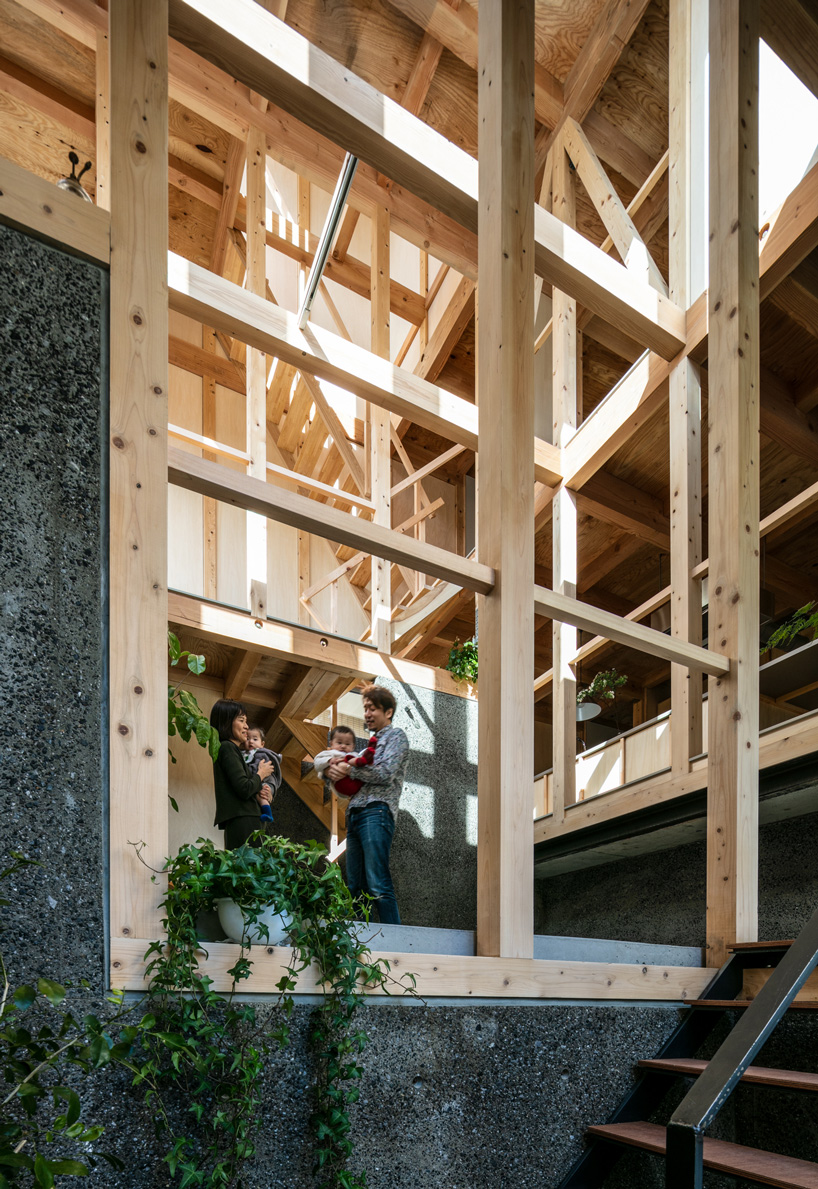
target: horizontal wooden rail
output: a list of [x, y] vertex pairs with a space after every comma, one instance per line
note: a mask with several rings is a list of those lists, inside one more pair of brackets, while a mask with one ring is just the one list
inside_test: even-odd
[[0, 221], [8, 222], [48, 238], [60, 245], [107, 266], [110, 260], [110, 217], [109, 213], [61, 189], [55, 185], [0, 156]]
[[[169, 308], [207, 324], [316, 377], [335, 384], [356, 395], [474, 451], [478, 448], [478, 407], [312, 323], [299, 331], [297, 316], [174, 254], [169, 252]], [[535, 474], [538, 481], [552, 485], [560, 479], [560, 450], [556, 447], [539, 439], [534, 441]]]
[[257, 619], [250, 614], [171, 590], [168, 595], [168, 622], [189, 630], [191, 634], [233, 648], [238, 648], [287, 662], [319, 667], [338, 674], [368, 681], [390, 678], [403, 683], [467, 698], [471, 696], [465, 683], [458, 682], [445, 670], [379, 652], [370, 646], [356, 643], [294, 624], [267, 619]]
[[494, 572], [491, 568], [318, 502], [213, 462], [206, 461], [178, 448], [170, 447], [168, 453], [168, 479], [172, 484], [261, 515], [324, 538], [359, 549], [415, 570], [458, 583], [469, 590], [484, 594], [493, 588]]
[[[406, 971], [416, 976], [416, 992], [425, 997], [448, 996], [507, 998], [549, 998], [683, 1000], [697, 997], [712, 979], [716, 971], [702, 967], [658, 966], [636, 964], [501, 958], [437, 954], [372, 952], [373, 960], [388, 959], [393, 977], [398, 979]], [[150, 941], [117, 937], [111, 941], [112, 986], [133, 990], [144, 989], [144, 954]], [[254, 969], [246, 991], [273, 995], [292, 957], [288, 947], [259, 947], [254, 953]], [[214, 990], [230, 990], [229, 968], [235, 961], [235, 947], [225, 943], [207, 943], [208, 954], [200, 969], [213, 979]], [[321, 984], [315, 967], [309, 967], [299, 975], [299, 993], [321, 993]], [[372, 995], [395, 994], [395, 987], [372, 989]]]
[[535, 613], [602, 635], [608, 639], [699, 671], [717, 675], [729, 672], [730, 663], [728, 658], [593, 606], [535, 585]]

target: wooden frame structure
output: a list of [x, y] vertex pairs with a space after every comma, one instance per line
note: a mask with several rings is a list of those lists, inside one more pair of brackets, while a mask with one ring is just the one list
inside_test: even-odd
[[[398, 102], [337, 61], [343, 34], [319, 35], [310, 0], [111, 0], [110, 15], [88, 0], [21, 0], [0, 88], [39, 120], [55, 120], [96, 151], [96, 207], [52, 188], [56, 148], [37, 154], [0, 127], [0, 217], [111, 267], [111, 579], [112, 981], [138, 985], [137, 948], [158, 929], [155, 890], [127, 846], [142, 837], [153, 860], [165, 855], [164, 632], [169, 620], [233, 650], [220, 680], [236, 697], [251, 688], [274, 710], [273, 727], [292, 764], [309, 749], [309, 720], [361, 675], [398, 674], [453, 692], [447, 677], [429, 675], [477, 599], [481, 636], [477, 966], [458, 959], [423, 974], [425, 994], [593, 994], [594, 972], [557, 972], [532, 960], [532, 786], [535, 746], [530, 710], [550, 700], [554, 766], [550, 820], [536, 824], [538, 839], [577, 825], [575, 686], [591, 657], [637, 658], [642, 717], [652, 687], [668, 683], [671, 770], [645, 783], [645, 797], [677, 795], [702, 777], [702, 675], [708, 675], [708, 966], [718, 965], [729, 942], [754, 940], [757, 903], [758, 637], [761, 581], [778, 593], [781, 612], [818, 593], [818, 578], [793, 562], [818, 513], [818, 430], [809, 418], [818, 396], [809, 368], [818, 357], [818, 164], [785, 201], [759, 249], [757, 206], [757, 41], [771, 25], [762, 3], [712, 5], [709, 30], [696, 23], [694, 0], [670, 0], [668, 21], [646, 1], [604, 0], [570, 63], [532, 1], [484, 6], [392, 0], [398, 41], [410, 17], [419, 47]], [[345, 149], [362, 159], [321, 291], [324, 316], [299, 330], [291, 301], [277, 300], [270, 260], [284, 258], [302, 283], [317, 246], [312, 220], [320, 191], [332, 188]], [[651, 153], [599, 99], [632, 40], [654, 36], [673, 48], [656, 88], [668, 115]], [[167, 486], [198, 504], [197, 597], [169, 596]], [[455, 115], [436, 121], [429, 95], [445, 48], [471, 74], [480, 141], [458, 147]], [[23, 64], [33, 30], [74, 51], [76, 71], [93, 70], [95, 110]], [[710, 215], [698, 200], [705, 157], [699, 91], [710, 51]], [[647, 998], [678, 997], [703, 985], [698, 970], [671, 984], [661, 972], [640, 982]], [[792, 329], [804, 358], [797, 377], [761, 338]], [[278, 690], [265, 693], [255, 676], [261, 656], [292, 659]], [[281, 188], [270, 162], [298, 177], [294, 210], [269, 208]], [[242, 538], [241, 577], [228, 595], [222, 558], [230, 538]], [[649, 478], [658, 431], [668, 439], [666, 497]], [[467, 548], [468, 471], [476, 467], [477, 554]], [[210, 135], [224, 159], [221, 176], [192, 162]], [[200, 240], [180, 216], [179, 200], [213, 226]], [[182, 375], [200, 380], [198, 415], [190, 416]], [[703, 648], [701, 584], [708, 577], [709, 640]], [[787, 753], [797, 755], [814, 742], [808, 722]], [[774, 21], [776, 49], [787, 59], [786, 21]], [[541, 350], [551, 357], [549, 383], [535, 375]], [[670, 604], [670, 635], [649, 619]], [[629, 586], [622, 566], [640, 557], [638, 580]], [[275, 614], [286, 583], [291, 612]], [[644, 577], [658, 555], [659, 582]]]

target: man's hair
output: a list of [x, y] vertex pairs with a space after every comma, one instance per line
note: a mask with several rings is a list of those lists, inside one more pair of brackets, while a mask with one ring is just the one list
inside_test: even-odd
[[253, 732], [257, 733], [260, 737], [263, 745], [265, 741], [265, 730], [260, 726], [255, 724], [248, 727], [248, 734]]
[[394, 715], [396, 708], [396, 700], [391, 691], [384, 687], [376, 685], [372, 685], [362, 689], [362, 698], [369, 701], [377, 708], [384, 712], [392, 710]]
[[214, 703], [210, 716], [210, 725], [215, 728], [221, 742], [232, 740], [232, 726], [235, 719], [245, 713], [245, 708], [241, 703], [226, 699], [220, 699]]
[[345, 725], [340, 724], [330, 729], [328, 737], [328, 742], [331, 743], [339, 733], [348, 734], [353, 740], [353, 746], [356, 738], [354, 730], [350, 727]]

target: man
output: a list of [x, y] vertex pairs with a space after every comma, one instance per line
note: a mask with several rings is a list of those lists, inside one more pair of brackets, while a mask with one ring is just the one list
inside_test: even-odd
[[402, 730], [391, 725], [397, 702], [391, 692], [383, 687], [371, 686], [364, 691], [363, 710], [366, 730], [377, 738], [375, 753], [371, 766], [353, 768], [346, 762], [332, 763], [326, 771], [325, 781], [334, 782], [352, 773], [363, 785], [349, 800], [346, 815], [346, 869], [348, 885], [353, 896], [365, 893], [374, 896], [380, 923], [400, 924], [400, 917], [389, 865], [391, 846], [408, 760], [408, 739]]

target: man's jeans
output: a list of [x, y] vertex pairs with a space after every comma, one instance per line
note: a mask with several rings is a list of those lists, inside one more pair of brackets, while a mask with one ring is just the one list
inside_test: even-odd
[[373, 802], [360, 809], [347, 812], [346, 859], [347, 883], [354, 897], [364, 892], [375, 898], [380, 923], [400, 924], [400, 916], [389, 867], [389, 859], [395, 823], [390, 810], [385, 802]]

